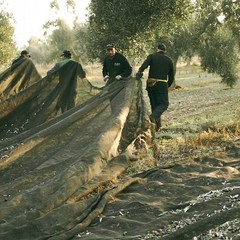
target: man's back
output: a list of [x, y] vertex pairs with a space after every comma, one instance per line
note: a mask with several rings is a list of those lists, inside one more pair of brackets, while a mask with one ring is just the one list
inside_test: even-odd
[[169, 75], [169, 78], [173, 78], [174, 72], [173, 64], [171, 59], [162, 52], [156, 52], [156, 53], [149, 55], [145, 62], [144, 62], [140, 68], [141, 72], [142, 71], [149, 66], [150, 66], [149, 72], [149, 76], [147, 77], [151, 78], [162, 79], [167, 80]]
[[25, 58], [22, 56], [18, 57], [17, 59], [13, 60], [12, 65], [13, 65], [18, 62], [22, 60], [23, 59]]

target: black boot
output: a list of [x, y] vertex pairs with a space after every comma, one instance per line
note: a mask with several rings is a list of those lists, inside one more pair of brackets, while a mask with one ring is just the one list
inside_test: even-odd
[[150, 121], [155, 124], [156, 124], [156, 121], [153, 115], [151, 113], [150, 117]]
[[155, 131], [159, 131], [159, 130], [161, 126], [161, 119], [160, 118], [156, 119], [153, 115], [150, 115], [150, 120], [154, 125], [155, 123]]
[[156, 126], [155, 124], [155, 130], [158, 131], [160, 130], [158, 129], [160, 129], [162, 125], [161, 124], [161, 118], [155, 120], [156, 124], [155, 122]]

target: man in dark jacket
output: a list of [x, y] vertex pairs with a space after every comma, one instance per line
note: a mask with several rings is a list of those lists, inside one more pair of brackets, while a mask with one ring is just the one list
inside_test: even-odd
[[[70, 61], [71, 61], [71, 52], [68, 50], [64, 50], [61, 54], [60, 56], [61, 60], [55, 64], [53, 68], [48, 71], [47, 74], [48, 75], [55, 72], [59, 69], [64, 65]], [[81, 78], [85, 78], [86, 77], [86, 73], [85, 72], [82, 68], [81, 64], [79, 62], [80, 68], [80, 76]]]
[[106, 85], [108, 85], [114, 81], [129, 78], [132, 72], [132, 68], [129, 63], [127, 59], [121, 54], [117, 52], [113, 44], [108, 44], [106, 47], [106, 56], [103, 63], [102, 73], [105, 81], [107, 82]]
[[[81, 64], [71, 59], [71, 52], [68, 50], [64, 50], [60, 55], [61, 60], [55, 64], [53, 68], [48, 71], [47, 74], [48, 76], [58, 71], [59, 79], [59, 86], [62, 86], [62, 91], [59, 97], [57, 105], [58, 108], [61, 108], [62, 113], [74, 107], [75, 105], [75, 98], [77, 93], [76, 88], [77, 90], [77, 77], [84, 78], [82, 79], [86, 78], [86, 73], [83, 69]], [[76, 69], [77, 70], [77, 74], [75, 74]]]
[[28, 58], [32, 57], [31, 56], [27, 50], [23, 50], [18, 58], [13, 61], [12, 64], [12, 65], [18, 62], [23, 59]]
[[150, 119], [155, 125], [155, 130], [158, 131], [161, 126], [161, 117], [162, 113], [168, 109], [169, 103], [168, 93], [168, 89], [174, 81], [174, 74], [175, 76], [174, 66], [172, 61], [169, 57], [165, 55], [166, 51], [166, 46], [163, 44], [159, 44], [156, 53], [150, 54], [140, 67], [138, 72], [136, 75], [136, 79], [138, 80], [142, 77], [142, 73], [149, 65], [150, 67], [148, 77], [146, 90], [148, 91], [149, 101], [150, 99], [151, 111]]

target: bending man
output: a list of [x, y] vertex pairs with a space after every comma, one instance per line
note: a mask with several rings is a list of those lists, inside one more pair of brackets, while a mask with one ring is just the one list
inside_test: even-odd
[[108, 44], [106, 47], [106, 56], [103, 63], [102, 73], [104, 78], [104, 81], [108, 83], [105, 84], [108, 85], [114, 81], [117, 80], [125, 79], [131, 76], [132, 70], [132, 68], [129, 63], [127, 59], [121, 54], [117, 52], [113, 44]]

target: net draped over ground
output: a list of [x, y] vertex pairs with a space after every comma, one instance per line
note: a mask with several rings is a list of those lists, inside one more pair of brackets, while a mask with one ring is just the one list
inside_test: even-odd
[[[0, 150], [1, 156], [0, 170], [1, 198], [1, 230], [0, 237], [4, 239], [67, 239], [73, 236], [86, 227], [97, 216], [102, 212], [104, 207], [112, 196], [139, 179], [130, 179], [121, 184], [117, 184], [113, 189], [96, 194], [92, 194], [94, 191], [117, 178], [128, 166], [130, 161], [134, 156], [134, 151], [150, 140], [149, 124], [145, 104], [143, 99], [141, 83], [133, 79], [118, 81], [102, 89], [95, 88], [87, 79], [81, 79], [78, 75], [78, 63], [71, 61], [55, 73], [30, 84], [27, 88], [17, 91], [15, 95], [10, 94], [0, 102], [1, 106], [0, 118], [1, 134]], [[69, 98], [74, 96], [76, 106], [63, 114], [59, 114], [61, 104], [65, 104]], [[33, 69], [32, 63], [28, 61], [29, 68], [25, 69], [26, 74]], [[76, 89], [77, 95], [71, 90]]]
[[[72, 61], [55, 73], [47, 76], [37, 81], [33, 81], [28, 77], [33, 75], [33, 79], [39, 79], [39, 75], [35, 76], [36, 70], [33, 63], [29, 59], [23, 61], [21, 65], [15, 69], [16, 73], [1, 79], [1, 83], [9, 82], [9, 79], [12, 80], [12, 75], [22, 76], [21, 78], [21, 82], [28, 82], [29, 86], [21, 91], [17, 91], [13, 96], [10, 89], [7, 94], [5, 90], [0, 103], [0, 138], [4, 139], [6, 137], [12, 136], [27, 129], [35, 127], [44, 122], [60, 114], [62, 108], [68, 105], [68, 102], [74, 99], [76, 105], [82, 103], [97, 93], [100, 89], [95, 88], [90, 82], [85, 79], [81, 79], [78, 74], [79, 70], [79, 63]], [[75, 89], [79, 89], [77, 95]]]
[[32, 61], [28, 59], [22, 59], [0, 74], [0, 100], [3, 101], [25, 89], [34, 83], [40, 80], [42, 78], [41, 77]]
[[[103, 89], [94, 87], [87, 79], [81, 79], [78, 75], [78, 63], [73, 61], [63, 67], [61, 71], [42, 78], [36, 73], [36, 80], [21, 78], [23, 82], [28, 83], [25, 87], [19, 88], [9, 80], [9, 68], [1, 76], [1, 86], [0, 117], [0, 198], [0, 239], [80, 239], [90, 240], [105, 239], [134, 239], [138, 240], [153, 239], [224, 239], [239, 239], [240, 235], [240, 161], [240, 140], [230, 141], [222, 148], [215, 149], [214, 157], [202, 155], [196, 158], [190, 158], [174, 161], [166, 160], [168, 164], [154, 168], [125, 179], [122, 174], [131, 164], [131, 160], [139, 160], [138, 150], [155, 141], [151, 136], [148, 116], [142, 92], [141, 82], [134, 79], [123, 81], [117, 81]], [[194, 96], [197, 100], [192, 108], [196, 107], [200, 113], [206, 109], [199, 102], [199, 93], [192, 92], [189, 96], [185, 91], [180, 91], [172, 96], [171, 100], [176, 104], [172, 113], [178, 121], [187, 117], [183, 111], [190, 107], [188, 101]], [[211, 104], [220, 109], [223, 102], [237, 114], [239, 110], [233, 108], [238, 101], [238, 89], [233, 90], [222, 100], [220, 92], [215, 90], [210, 96]], [[76, 107], [61, 114], [61, 106], [68, 104], [69, 98], [74, 99]], [[28, 61], [18, 68], [21, 76], [27, 76], [27, 65], [35, 67]], [[179, 99], [184, 102], [185, 107], [179, 107]], [[203, 89], [202, 99], [206, 94], [206, 89]], [[10, 87], [5, 86], [11, 86], [17, 90], [12, 91]]]

